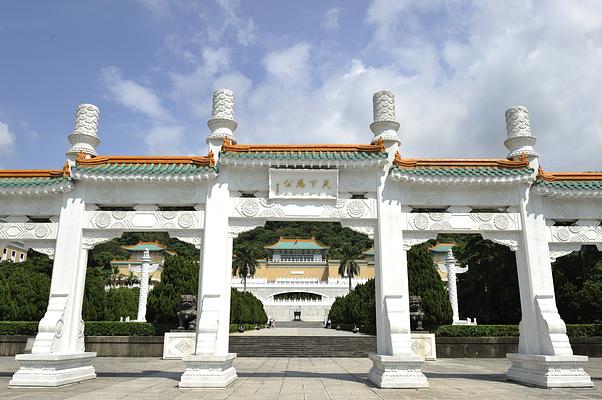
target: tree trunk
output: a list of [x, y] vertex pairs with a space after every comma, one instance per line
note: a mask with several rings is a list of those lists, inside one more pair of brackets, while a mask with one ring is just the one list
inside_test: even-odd
[[246, 292], [246, 281], [247, 277], [245, 273], [243, 276], [243, 292]]
[[352, 288], [351, 278], [351, 274], [349, 270], [348, 272], [349, 286], [349, 292], [351, 292]]

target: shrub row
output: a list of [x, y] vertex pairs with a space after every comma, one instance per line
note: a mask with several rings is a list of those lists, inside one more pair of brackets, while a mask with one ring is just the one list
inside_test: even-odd
[[[152, 324], [144, 322], [125, 322], [103, 321], [89, 321], [85, 323], [85, 329], [84, 334], [87, 336], [152, 336], [156, 333]], [[31, 336], [37, 334], [39, 321], [0, 321], [0, 335], [24, 335]]]
[[237, 332], [240, 325], [242, 325], [245, 331], [250, 330], [256, 330], [256, 326], [259, 326], [259, 329], [264, 328], [264, 324], [230, 324], [229, 327], [229, 331], [230, 333]]
[[[436, 328], [433, 332], [436, 336], [445, 337], [488, 337], [511, 336], [519, 336], [519, 330], [518, 325], [444, 325]], [[602, 336], [602, 324], [569, 324], [567, 327], [567, 335], [570, 337], [583, 337]]]
[[365, 325], [359, 325], [351, 324], [342, 323], [338, 324], [332, 324], [332, 329], [336, 329], [337, 326], [339, 326], [341, 330], [347, 331], [351, 331], [355, 327], [359, 328], [359, 332], [364, 334], [375, 335], [376, 335], [376, 325], [371, 324]]

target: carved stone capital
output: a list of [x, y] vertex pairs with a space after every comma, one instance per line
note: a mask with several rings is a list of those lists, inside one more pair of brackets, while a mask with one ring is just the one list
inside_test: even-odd
[[266, 220], [264, 219], [252, 219], [248, 218], [244, 219], [240, 218], [230, 218], [229, 222], [228, 233], [228, 237], [233, 239], [237, 237], [242, 233], [252, 230], [256, 228], [265, 226]]

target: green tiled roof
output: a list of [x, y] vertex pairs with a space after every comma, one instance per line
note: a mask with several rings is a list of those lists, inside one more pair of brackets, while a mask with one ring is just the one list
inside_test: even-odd
[[387, 152], [355, 151], [260, 151], [238, 152], [220, 152], [220, 158], [233, 159], [259, 159], [282, 160], [325, 160], [348, 161], [378, 160], [387, 158]]
[[392, 171], [407, 175], [424, 176], [453, 177], [509, 177], [530, 175], [534, 173], [533, 169], [528, 167], [518, 168], [480, 167], [421, 167], [423, 166], [409, 168], [394, 166]]
[[204, 173], [217, 170], [212, 166], [208, 166], [192, 164], [165, 164], [159, 163], [155, 164], [151, 163], [109, 163], [100, 165], [86, 166], [77, 165], [71, 169], [75, 172], [113, 175], [114, 174], [141, 174], [152, 175], [175, 174], [191, 174]]
[[165, 248], [157, 244], [153, 243], [138, 243], [138, 244], [131, 246], [124, 246], [124, 250], [125, 249], [129, 251], [139, 251], [141, 252], [147, 249], [150, 251], [165, 251]]
[[563, 190], [602, 190], [602, 180], [568, 180], [548, 181], [539, 179], [535, 182], [535, 186], [546, 188], [556, 189]]
[[0, 178], [0, 188], [8, 188], [30, 186], [40, 187], [69, 181], [72, 180], [68, 177], [64, 177], [26, 177], [4, 178]]
[[317, 250], [328, 249], [328, 246], [323, 246], [318, 243], [313, 239], [285, 239], [281, 238], [277, 243], [264, 247], [270, 250]]
[[450, 244], [438, 244], [430, 248], [431, 253], [432, 252], [439, 253], [446, 253], [454, 247], [454, 245]]

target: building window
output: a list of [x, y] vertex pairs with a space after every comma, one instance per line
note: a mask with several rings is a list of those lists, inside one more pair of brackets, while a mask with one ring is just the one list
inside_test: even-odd
[[19, 260], [21, 261], [25, 260], [24, 259], [25, 254], [23, 253], [22, 252], [19, 256]]
[[16, 251], [14, 250], [12, 250], [11, 255], [11, 260], [14, 261], [15, 261], [16, 257]]

